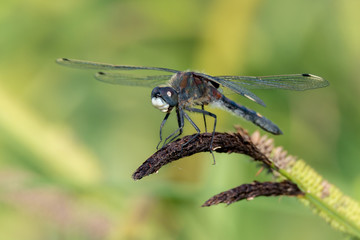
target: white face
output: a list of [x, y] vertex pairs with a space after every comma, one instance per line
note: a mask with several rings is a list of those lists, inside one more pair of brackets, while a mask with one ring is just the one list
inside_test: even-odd
[[160, 111], [164, 112], [168, 112], [169, 106], [169, 104], [165, 102], [162, 98], [158, 97], [153, 97], [151, 100], [153, 106], [159, 109]]

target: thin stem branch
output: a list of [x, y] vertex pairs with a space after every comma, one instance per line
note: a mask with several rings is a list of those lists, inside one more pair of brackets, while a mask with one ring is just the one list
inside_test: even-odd
[[259, 182], [255, 181], [249, 184], [243, 184], [240, 186], [218, 194], [214, 196], [205, 202], [202, 206], [210, 206], [221, 203], [231, 204], [244, 199], [248, 200], [252, 200], [256, 197], [263, 196], [299, 196], [304, 194], [297, 186], [297, 185], [289, 181], [285, 180], [281, 182]]

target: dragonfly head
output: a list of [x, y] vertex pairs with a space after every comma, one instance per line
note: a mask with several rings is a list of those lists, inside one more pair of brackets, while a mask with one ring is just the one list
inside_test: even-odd
[[156, 87], [152, 90], [151, 97], [152, 105], [160, 110], [160, 111], [165, 112], [169, 112], [177, 105], [178, 101], [178, 97], [177, 93], [173, 88], [169, 87]]

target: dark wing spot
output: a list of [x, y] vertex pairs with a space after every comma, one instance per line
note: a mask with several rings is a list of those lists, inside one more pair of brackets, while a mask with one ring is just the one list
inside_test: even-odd
[[98, 72], [99, 75], [107, 75], [103, 72]]
[[220, 84], [209, 79], [205, 77], [197, 75], [196, 72], [193, 72], [193, 75], [196, 80], [197, 77], [200, 81], [204, 81], [208, 82], [217, 89], [218, 88], [220, 87]]
[[216, 89], [220, 87], [220, 84], [217, 83], [213, 81], [209, 81]]
[[305, 74], [302, 74], [302, 76], [307, 77], [311, 77], [311, 75], [307, 73], [303, 73]]
[[62, 58], [63, 61], [71, 61], [67, 58]]

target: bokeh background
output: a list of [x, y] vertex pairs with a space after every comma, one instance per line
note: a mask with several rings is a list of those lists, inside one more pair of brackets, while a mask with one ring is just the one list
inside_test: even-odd
[[[312, 73], [326, 78], [330, 83], [330, 87], [304, 92], [289, 92], [281, 90], [259, 90], [254, 92], [268, 104], [264, 108], [236, 95], [230, 96], [235, 100], [265, 115], [280, 126], [285, 135], [275, 137], [276, 144], [283, 146], [292, 154], [303, 158], [321, 174], [353, 198], [360, 199], [359, 149], [360, 137], [360, 110], [359, 106], [360, 84], [360, 2], [355, 0], [286, 1], [186, 0], [181, 1], [113, 0], [15, 1], [1, 0], [0, 8], [0, 239], [256, 239], [338, 239], [343, 237], [294, 198], [259, 198], [249, 202], [245, 201], [226, 207], [222, 205], [206, 208], [199, 207], [207, 199], [217, 193], [254, 180], [264, 181], [272, 178], [264, 172], [257, 177], [258, 166], [245, 157], [238, 155], [215, 154], [217, 163], [213, 167], [211, 155], [206, 153], [183, 159], [165, 167], [156, 174], [135, 182], [130, 178], [135, 169], [153, 153], [158, 142], [159, 127], [164, 115], [150, 105], [150, 89], [109, 85], [94, 80], [92, 72], [65, 68], [54, 63], [56, 58], [63, 57], [122, 64], [167, 67], [181, 70], [192, 69], [216, 75], [263, 75], [301, 73]], [[218, 131], [233, 131], [233, 124], [240, 124], [251, 132], [258, 129], [251, 124], [220, 110], [213, 109], [219, 120]], [[166, 125], [165, 134], [176, 128], [176, 120], [173, 115]], [[194, 133], [192, 127], [187, 124], [185, 134]], [[201, 128], [201, 116], [192, 115]]]

